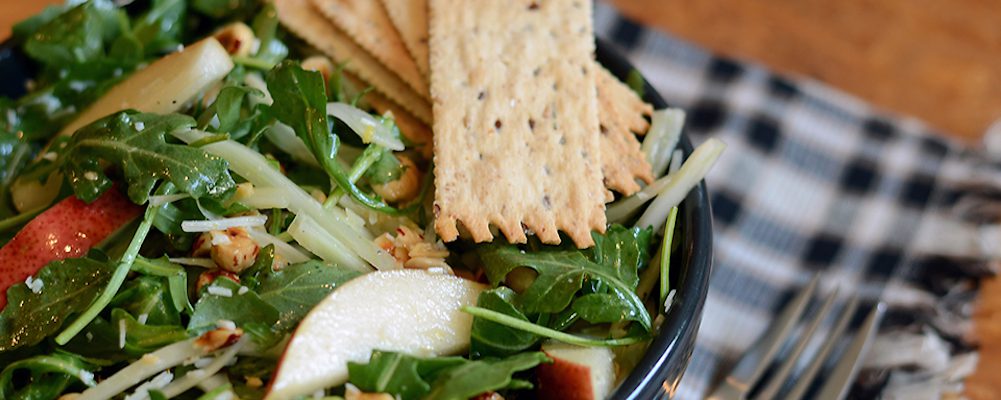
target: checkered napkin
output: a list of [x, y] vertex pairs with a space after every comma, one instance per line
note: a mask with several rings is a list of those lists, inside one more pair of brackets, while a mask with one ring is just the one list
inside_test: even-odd
[[1001, 259], [1001, 234], [984, 221], [998, 221], [1001, 192], [1001, 163], [936, 134], [917, 120], [880, 113], [864, 103], [813, 81], [778, 76], [759, 66], [723, 58], [659, 32], [648, 30], [621, 17], [609, 5], [597, 4], [595, 32], [617, 44], [670, 105], [687, 110], [686, 131], [696, 143], [713, 136], [728, 142], [728, 149], [707, 179], [714, 217], [715, 254], [714, 271], [695, 352], [677, 396], [684, 399], [705, 397], [771, 322], [782, 305], [817, 272], [826, 291], [839, 286], [845, 298], [854, 292], [870, 304], [881, 299], [890, 308], [851, 397], [932, 398], [960, 390], [962, 378], [976, 365], [976, 349], [967, 341], [978, 278], [990, 274], [989, 261]]

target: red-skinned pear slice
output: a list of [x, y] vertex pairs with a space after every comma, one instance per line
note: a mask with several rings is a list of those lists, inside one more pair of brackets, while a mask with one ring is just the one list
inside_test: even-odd
[[425, 357], [459, 354], [465, 351], [469, 345], [472, 317], [460, 310], [462, 306], [472, 306], [485, 288], [482, 284], [449, 275], [418, 270], [374, 271], [350, 281], [337, 289], [315, 307], [299, 325], [282, 355], [265, 399], [272, 400], [290, 399], [302, 395], [310, 395], [321, 389], [342, 384], [348, 379], [347, 362], [366, 363], [373, 350], [390, 351]]
[[130, 202], [127, 197], [114, 188], [108, 190], [92, 203], [88, 204], [72, 196], [61, 201], [37, 216], [26, 225], [5, 245], [0, 250], [0, 310], [6, 305], [6, 289], [16, 283], [23, 281], [50, 262], [67, 258], [83, 256], [93, 247], [134, 219], [140, 214], [143, 208]]
[[542, 346], [542, 350], [555, 361], [550, 364], [540, 364], [537, 370], [539, 382], [537, 393], [540, 399], [586, 400], [603, 400], [609, 395], [615, 380], [614, 355], [608, 347], [583, 347], [557, 342], [548, 342]]

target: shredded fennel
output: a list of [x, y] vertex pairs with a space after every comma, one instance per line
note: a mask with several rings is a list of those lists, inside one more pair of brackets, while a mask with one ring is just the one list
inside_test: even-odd
[[[337, 207], [326, 209], [300, 187], [269, 165], [266, 159], [258, 152], [232, 141], [223, 141], [204, 146], [205, 150], [228, 161], [231, 169], [257, 186], [282, 188], [289, 200], [289, 210], [298, 215], [302, 214], [311, 218], [342, 247], [351, 250], [342, 256], [350, 261], [342, 266], [358, 269], [368, 268], [367, 262], [379, 269], [396, 269], [396, 260], [390, 255], [376, 246], [372, 241], [371, 234], [361, 227], [351, 224], [347, 215], [343, 210]], [[195, 141], [207, 134], [192, 130], [172, 133], [185, 142]]]

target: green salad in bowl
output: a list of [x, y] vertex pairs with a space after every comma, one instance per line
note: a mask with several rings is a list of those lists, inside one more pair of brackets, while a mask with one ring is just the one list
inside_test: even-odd
[[124, 5], [92, 0], [53, 7], [15, 26], [11, 44], [30, 59], [33, 77], [22, 96], [0, 100], [0, 399], [91, 399], [500, 398], [601, 398], [609, 395], [646, 353], [672, 303], [671, 261], [680, 250], [678, 209], [691, 190], [699, 184], [725, 145], [711, 139], [686, 156], [677, 148], [684, 114], [673, 108], [653, 111], [640, 148], [655, 178], [607, 205], [605, 231], [592, 233], [593, 247], [545, 244], [532, 237], [524, 244], [477, 243], [466, 236], [445, 244], [435, 231], [434, 162], [430, 129], [404, 107], [397, 107], [336, 61], [284, 29], [273, 3], [251, 0], [155, 0]]

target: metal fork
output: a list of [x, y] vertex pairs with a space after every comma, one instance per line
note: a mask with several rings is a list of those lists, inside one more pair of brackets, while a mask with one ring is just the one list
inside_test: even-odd
[[[715, 400], [743, 400], [758, 383], [761, 387], [754, 399], [768, 400], [776, 398], [783, 387], [790, 383], [794, 385], [781, 398], [795, 400], [802, 398], [825, 363], [859, 306], [859, 300], [854, 297], [843, 307], [831, 331], [805, 368], [791, 381], [787, 381], [799, 362], [811, 339], [821, 324], [831, 313], [837, 294], [836, 289], [824, 299], [820, 309], [812, 319], [807, 321], [802, 333], [786, 358], [772, 375], [764, 382], [757, 382], [772, 363], [783, 343], [792, 339], [795, 327], [804, 314], [817, 289], [819, 277], [814, 277], [807, 287], [795, 296], [793, 300], [785, 306], [777, 319], [751, 349], [745, 353], [729, 375], [708, 398]], [[840, 400], [844, 398], [859, 370], [861, 357], [875, 333], [885, 307], [880, 303], [873, 306], [859, 330], [830, 372], [814, 398]]]

